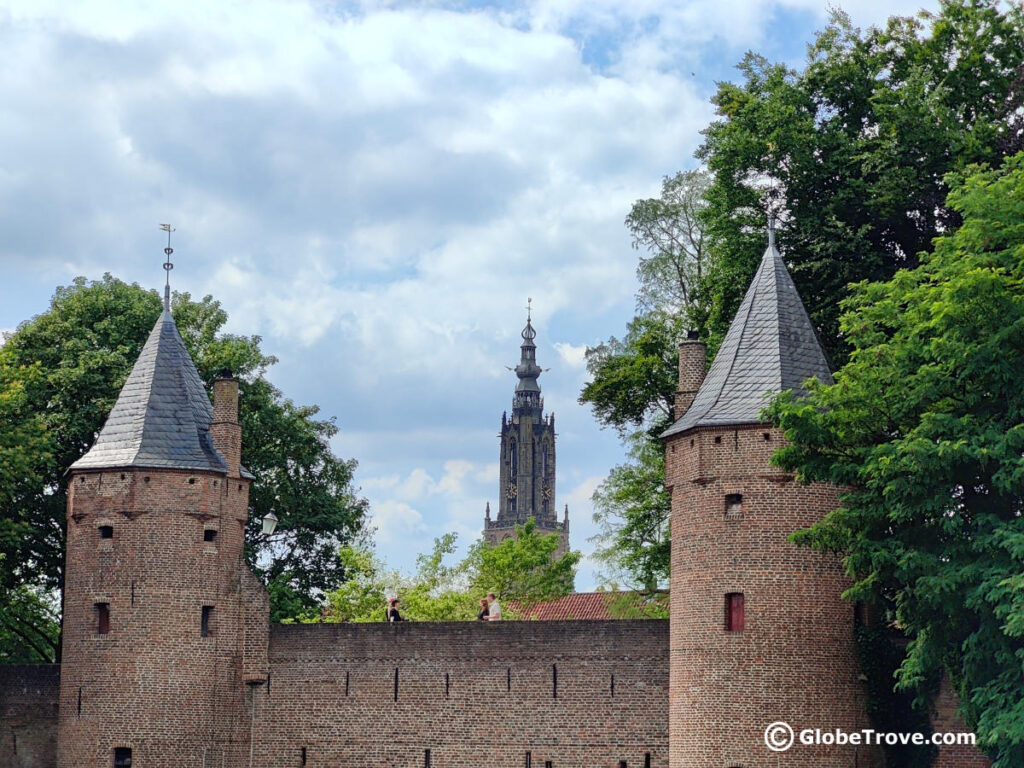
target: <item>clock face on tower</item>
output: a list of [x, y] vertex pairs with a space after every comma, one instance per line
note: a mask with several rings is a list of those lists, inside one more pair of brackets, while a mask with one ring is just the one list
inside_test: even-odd
[[543, 487], [542, 494], [543, 498], [548, 499], [552, 498], [552, 489], [549, 487]]
[[508, 498], [515, 498], [517, 494], [517, 486], [514, 484], [509, 484], [507, 490], [507, 494]]

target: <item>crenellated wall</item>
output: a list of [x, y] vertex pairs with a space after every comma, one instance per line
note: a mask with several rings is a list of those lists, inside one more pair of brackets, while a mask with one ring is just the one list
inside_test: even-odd
[[255, 688], [255, 767], [306, 766], [414, 767], [427, 765], [427, 749], [431, 768], [503, 766], [541, 768], [620, 766], [663, 768], [668, 762], [668, 627], [665, 621], [508, 622], [496, 623], [439, 623], [284, 625], [271, 628], [269, 685]]

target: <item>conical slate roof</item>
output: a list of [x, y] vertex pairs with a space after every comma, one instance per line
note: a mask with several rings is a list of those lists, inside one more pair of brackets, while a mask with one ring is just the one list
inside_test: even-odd
[[141, 352], [92, 448], [70, 467], [75, 470], [126, 467], [147, 467], [227, 472], [227, 465], [214, 447], [209, 431], [213, 415], [213, 409], [193, 361], [186, 349], [169, 310], [165, 308]]
[[770, 243], [740, 307], [714, 360], [689, 409], [661, 437], [667, 437], [695, 427], [740, 425], [762, 423], [758, 413], [770, 402], [768, 396], [788, 389], [804, 396], [803, 381], [814, 376], [826, 383], [832, 383], [831, 372], [808, 315], [778, 250]]

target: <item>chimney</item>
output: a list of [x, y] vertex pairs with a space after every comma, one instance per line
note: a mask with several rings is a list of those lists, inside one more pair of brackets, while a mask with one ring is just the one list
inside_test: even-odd
[[214, 446], [227, 464], [229, 477], [239, 477], [241, 446], [241, 427], [238, 420], [238, 407], [239, 383], [230, 370], [225, 370], [220, 372], [214, 382], [214, 414], [211, 426], [211, 434]]
[[689, 408], [704, 379], [706, 368], [706, 345], [698, 339], [698, 334], [696, 330], [689, 330], [686, 339], [680, 342], [678, 346], [678, 383], [674, 401], [674, 419], [679, 420]]

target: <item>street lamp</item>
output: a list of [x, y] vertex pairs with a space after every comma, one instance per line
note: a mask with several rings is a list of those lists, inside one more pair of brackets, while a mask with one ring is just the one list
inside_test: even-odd
[[278, 521], [277, 517], [271, 509], [262, 519], [262, 530], [265, 535], [272, 535], [276, 528]]

